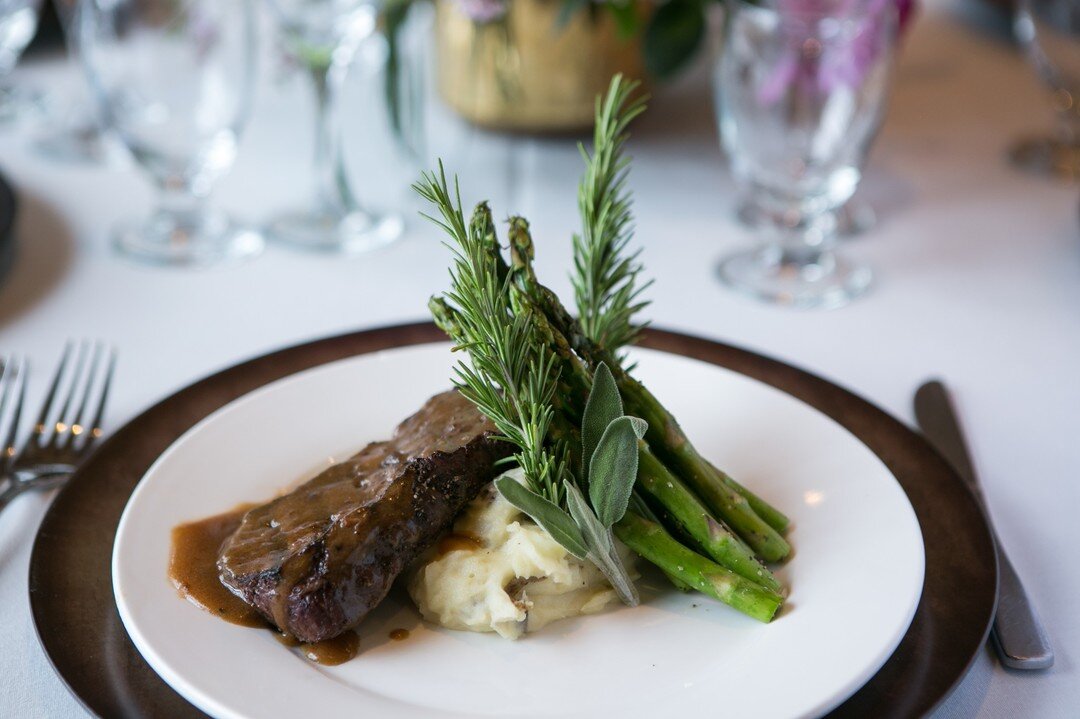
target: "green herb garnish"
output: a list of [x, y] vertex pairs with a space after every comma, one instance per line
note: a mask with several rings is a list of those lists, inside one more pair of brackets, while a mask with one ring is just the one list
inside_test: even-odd
[[[517, 448], [514, 457], [527, 480], [524, 486], [508, 475], [496, 480], [496, 486], [506, 499], [543, 527], [553, 539], [575, 556], [593, 562], [605, 575], [625, 603], [635, 605], [638, 600], [636, 589], [615, 549], [611, 526], [623, 516], [636, 475], [636, 444], [645, 431], [643, 420], [597, 414], [593, 422], [605, 422], [599, 442], [587, 456], [589, 494], [601, 503], [592, 507], [584, 498], [569, 462], [574, 431], [562, 427], [556, 434], [554, 396], [559, 384], [559, 360], [539, 334], [531, 312], [515, 305], [510, 275], [502, 264], [490, 210], [483, 202], [466, 225], [457, 188], [452, 196], [441, 164], [438, 175], [426, 173], [414, 189], [437, 208], [442, 219], [428, 217], [448, 233], [454, 258], [450, 273], [450, 290], [430, 302], [433, 313], [455, 342], [455, 349], [465, 351], [470, 359], [455, 366], [455, 386], [491, 420], [502, 437]], [[620, 464], [629, 453], [635, 460], [632, 464]], [[605, 398], [600, 404], [611, 408], [611, 398]]]
[[679, 589], [701, 591], [761, 621], [770, 621], [783, 603], [782, 585], [758, 559], [779, 560], [788, 554], [784, 516], [701, 458], [668, 410], [636, 379], [618, 351], [636, 339], [641, 327], [633, 318], [643, 305], [638, 255], [628, 251], [632, 221], [624, 150], [629, 122], [644, 106], [631, 98], [636, 86], [615, 76], [605, 100], [597, 104], [597, 128], [592, 155], [583, 150], [587, 169], [579, 190], [583, 229], [574, 242], [574, 285], [581, 321], [569, 314], [555, 293], [540, 283], [532, 266], [535, 249], [527, 220], [516, 216], [509, 219], [510, 262], [503, 255], [488, 206], [481, 202], [466, 225], [457, 193], [452, 197], [441, 164], [437, 174], [427, 174], [415, 188], [437, 208], [454, 253], [450, 290], [429, 303], [436, 322], [470, 358], [456, 369], [458, 389], [490, 418], [504, 438], [515, 445], [524, 483], [506, 475], [495, 482], [505, 498], [531, 517], [570, 553], [596, 563], [625, 602], [635, 604], [638, 598], [616, 551], [615, 537], [662, 570]]

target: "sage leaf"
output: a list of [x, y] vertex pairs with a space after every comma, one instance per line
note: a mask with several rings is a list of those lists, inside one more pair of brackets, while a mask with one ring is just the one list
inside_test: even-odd
[[600, 521], [608, 528], [622, 518], [626, 511], [637, 473], [638, 465], [638, 443], [648, 426], [645, 421], [635, 417], [621, 416], [610, 422], [591, 457], [589, 469], [590, 482], [588, 487], [592, 505]]
[[605, 363], [599, 363], [594, 372], [593, 383], [587, 401], [582, 420], [582, 470], [581, 475], [587, 482], [591, 482], [590, 472], [590, 462], [596, 447], [611, 422], [623, 414], [623, 407], [620, 394], [613, 375]]
[[555, 504], [519, 483], [512, 475], [504, 474], [495, 480], [494, 484], [502, 496], [514, 506], [529, 516], [539, 525], [559, 544], [578, 559], [587, 559], [588, 548], [577, 525], [571, 516]]
[[607, 556], [614, 545], [610, 533], [596, 515], [581, 492], [574, 483], [566, 482], [566, 491], [567, 505], [571, 516], [580, 530], [585, 543], [591, 553], [596, 556]]
[[622, 601], [629, 606], [636, 606], [639, 602], [639, 595], [616, 549], [611, 529], [602, 525], [575, 484], [566, 481], [565, 485], [568, 509], [576, 522], [589, 549], [587, 557], [605, 576]]

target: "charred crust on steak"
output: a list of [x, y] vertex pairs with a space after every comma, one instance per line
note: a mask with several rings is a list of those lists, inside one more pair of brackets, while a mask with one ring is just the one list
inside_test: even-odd
[[452, 391], [433, 396], [420, 410], [399, 425], [390, 441], [372, 443], [348, 460], [330, 468], [292, 492], [250, 510], [235, 533], [224, 543], [218, 562], [222, 584], [261, 613], [281, 631], [307, 643], [327, 640], [353, 627], [384, 598], [398, 574], [450, 527], [456, 515], [497, 473], [495, 463], [510, 452], [510, 445], [495, 438], [495, 428], [458, 392]]

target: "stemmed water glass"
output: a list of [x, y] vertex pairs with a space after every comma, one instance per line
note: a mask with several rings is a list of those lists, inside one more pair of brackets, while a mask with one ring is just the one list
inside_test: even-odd
[[[89, 100], [81, 81], [78, 89], [71, 93], [72, 99], [59, 108], [58, 126], [51, 129], [36, 140], [35, 146], [44, 156], [63, 161], [97, 162], [103, 159], [104, 149], [98, 124], [89, 106]], [[74, 39], [73, 24], [78, 0], [52, 0], [69, 54], [74, 55]]]
[[1057, 112], [1058, 126], [1057, 135], [1021, 140], [1010, 149], [1010, 159], [1018, 166], [1044, 175], [1075, 179], [1080, 178], [1080, 0], [1022, 0], [1018, 7], [1015, 25], [1017, 35], [1026, 48], [1039, 75], [1052, 91], [1052, 103]]
[[9, 83], [8, 78], [26, 47], [35, 34], [38, 22], [41, 0], [0, 0], [0, 124], [16, 121], [30, 112], [37, 112], [41, 110], [41, 93]]
[[237, 225], [221, 211], [207, 207], [205, 201], [216, 181], [232, 166], [240, 135], [249, 113], [255, 78], [256, 34], [255, 0], [82, 0], [76, 17], [77, 47], [105, 126], [115, 132], [159, 188], [159, 205], [147, 220], [120, 226], [114, 238], [119, 251], [139, 259], [168, 264], [205, 264], [248, 257], [262, 251], [263, 241], [260, 235]]
[[803, 307], [836, 307], [863, 293], [871, 282], [871, 270], [839, 257], [834, 250], [838, 211], [857, 189], [866, 155], [883, 117], [896, 35], [896, 8], [890, 0], [763, 0], [755, 4], [732, 0], [714, 78], [720, 132], [733, 174], [744, 196], [752, 195], [762, 214], [761, 245], [726, 257], [718, 268], [723, 283], [767, 301]]
[[268, 227], [270, 237], [305, 249], [347, 253], [360, 253], [386, 244], [398, 238], [403, 228], [401, 216], [379, 212], [362, 204], [353, 192], [344, 163], [338, 102], [341, 87], [358, 48], [363, 41], [376, 32], [380, 9], [386, 3], [378, 0], [270, 0], [289, 51], [304, 67], [311, 77], [317, 104], [314, 168], [314, 186], [306, 206], [290, 210], [272, 220]]

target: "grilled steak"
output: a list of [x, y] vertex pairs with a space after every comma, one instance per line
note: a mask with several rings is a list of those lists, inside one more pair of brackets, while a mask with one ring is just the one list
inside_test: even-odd
[[509, 453], [509, 445], [492, 437], [495, 427], [455, 390], [432, 397], [421, 410], [398, 425], [392, 440], [370, 444], [354, 457], [329, 469], [288, 494], [248, 511], [237, 531], [223, 545], [218, 563], [222, 583], [283, 631], [307, 643], [329, 639], [355, 625], [384, 598], [397, 575], [451, 525], [456, 514], [495, 476], [494, 462]]

